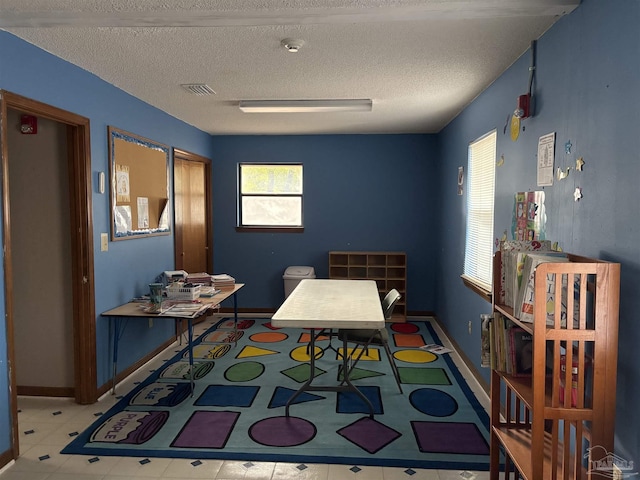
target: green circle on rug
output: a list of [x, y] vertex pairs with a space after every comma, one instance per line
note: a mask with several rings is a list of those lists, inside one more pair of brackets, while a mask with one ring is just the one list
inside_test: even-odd
[[435, 361], [438, 357], [433, 353], [421, 350], [401, 350], [394, 353], [393, 356], [398, 360], [403, 361], [409, 363], [429, 363]]
[[238, 363], [231, 366], [226, 370], [224, 375], [227, 380], [233, 382], [242, 382], [254, 380], [262, 375], [265, 370], [265, 366], [261, 363], [252, 361]]

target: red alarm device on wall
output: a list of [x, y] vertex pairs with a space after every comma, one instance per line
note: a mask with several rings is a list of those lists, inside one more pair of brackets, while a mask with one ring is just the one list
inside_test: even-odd
[[22, 134], [37, 134], [37, 117], [30, 115], [22, 115], [21, 118], [20, 130]]

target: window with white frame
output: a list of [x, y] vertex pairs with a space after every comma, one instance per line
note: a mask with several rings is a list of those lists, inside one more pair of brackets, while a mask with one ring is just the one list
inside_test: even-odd
[[463, 278], [484, 290], [491, 292], [492, 288], [494, 203], [495, 179], [496, 145], [497, 134], [495, 130], [470, 143], [468, 150], [467, 185], [467, 213], [464, 269]]
[[303, 168], [301, 164], [240, 163], [239, 168], [238, 211], [238, 226], [253, 228], [303, 228]]

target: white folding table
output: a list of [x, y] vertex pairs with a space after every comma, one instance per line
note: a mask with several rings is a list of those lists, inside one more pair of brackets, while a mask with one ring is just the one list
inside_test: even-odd
[[360, 390], [349, 379], [347, 340], [343, 339], [342, 367], [343, 381], [338, 386], [312, 386], [315, 372], [315, 331], [323, 329], [380, 329], [386, 326], [376, 282], [371, 280], [303, 279], [284, 302], [272, 318], [271, 324], [276, 327], [311, 328], [309, 345], [310, 359], [310, 374], [308, 379], [292, 396], [286, 404], [285, 415], [289, 416], [289, 406], [303, 391], [338, 391], [351, 390], [361, 397], [369, 407], [371, 418], [374, 412], [372, 404]]

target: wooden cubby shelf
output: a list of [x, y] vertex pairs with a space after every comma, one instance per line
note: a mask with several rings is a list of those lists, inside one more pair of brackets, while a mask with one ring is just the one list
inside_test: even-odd
[[515, 317], [513, 308], [497, 303], [503, 277], [500, 251], [494, 257], [493, 306], [494, 321], [523, 329], [530, 334], [532, 351], [530, 373], [500, 371], [499, 361], [493, 356], [491, 379], [490, 480], [518, 478], [529, 480], [553, 479], [574, 480], [593, 478], [593, 465], [600, 465], [614, 450], [618, 321], [620, 278], [620, 264], [567, 254], [568, 261], [554, 261], [539, 264], [535, 270], [534, 282], [533, 323], [525, 322]]
[[392, 321], [397, 322], [406, 322], [406, 272], [407, 266], [406, 253], [400, 252], [330, 251], [329, 256], [329, 277], [333, 279], [366, 279], [375, 280], [382, 300], [388, 291], [395, 288], [400, 293], [401, 298], [395, 306]]

